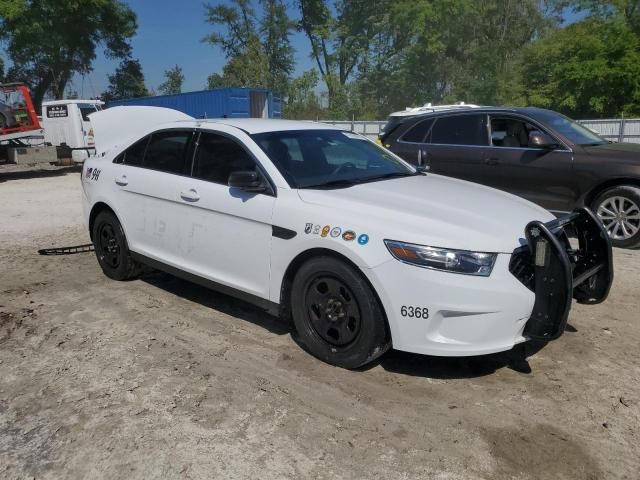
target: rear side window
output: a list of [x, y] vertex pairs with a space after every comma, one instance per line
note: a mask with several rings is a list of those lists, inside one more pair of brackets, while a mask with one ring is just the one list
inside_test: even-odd
[[457, 115], [438, 118], [435, 123], [431, 131], [431, 143], [436, 144], [461, 145], [477, 145], [484, 146], [488, 145], [488, 133], [486, 125], [486, 116], [481, 114], [471, 115]]
[[428, 119], [418, 123], [406, 133], [403, 136], [401, 140], [406, 142], [419, 143], [424, 142], [427, 135], [433, 124], [433, 119]]
[[198, 147], [196, 152], [193, 172], [193, 176], [196, 178], [220, 184], [227, 185], [230, 173], [234, 171], [249, 170], [255, 170], [256, 165], [253, 159], [240, 144], [228, 137], [222, 135], [211, 133], [202, 133], [198, 142]]
[[153, 134], [146, 149], [143, 166], [152, 169], [175, 174], [184, 174], [185, 170], [187, 155], [187, 150], [192, 133], [187, 131], [167, 131]]
[[[124, 153], [124, 157], [121, 162], [127, 165], [138, 166], [142, 166], [144, 155], [149, 138], [148, 136], [137, 142], [127, 149]], [[120, 156], [119, 156], [116, 160], [120, 159]]]

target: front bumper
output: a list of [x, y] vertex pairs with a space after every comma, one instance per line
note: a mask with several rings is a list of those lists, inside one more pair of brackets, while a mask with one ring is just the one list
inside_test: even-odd
[[612, 250], [610, 240], [603, 226], [591, 210], [585, 207], [576, 210], [570, 214], [547, 223], [535, 221], [528, 224], [525, 231], [528, 244], [514, 252], [510, 264], [510, 271], [528, 288], [535, 293], [535, 301], [531, 316], [524, 329], [524, 335], [531, 339], [551, 340], [559, 337], [564, 331], [567, 321], [572, 299], [584, 304], [598, 304], [607, 298], [613, 278]]
[[[533, 338], [548, 340], [559, 337], [564, 330], [572, 298], [579, 302], [592, 304], [603, 301], [608, 293], [613, 275], [610, 242], [601, 224], [590, 210], [581, 209], [563, 218], [546, 223], [532, 222], [526, 227], [527, 244], [512, 254], [499, 254], [490, 277], [469, 276], [421, 268], [392, 259], [366, 272], [384, 307], [391, 332], [393, 347], [399, 350], [438, 356], [462, 356], [479, 355], [508, 350], [517, 344]], [[428, 309], [428, 316], [413, 317], [405, 315], [411, 307]], [[578, 247], [572, 249], [569, 238], [570, 234], [577, 238]], [[535, 261], [537, 252], [544, 261], [538, 266]]]

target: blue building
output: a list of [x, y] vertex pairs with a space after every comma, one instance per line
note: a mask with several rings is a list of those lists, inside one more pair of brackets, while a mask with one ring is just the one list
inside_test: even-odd
[[182, 112], [195, 118], [281, 118], [281, 102], [279, 97], [274, 95], [271, 91], [264, 89], [240, 88], [224, 88], [183, 93], [179, 94], [135, 98], [111, 101], [106, 107], [121, 106], [153, 106], [171, 108]]

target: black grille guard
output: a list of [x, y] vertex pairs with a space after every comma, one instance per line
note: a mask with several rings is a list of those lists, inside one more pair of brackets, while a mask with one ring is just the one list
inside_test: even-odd
[[[613, 279], [612, 249], [609, 237], [601, 222], [590, 209], [584, 207], [575, 210], [570, 214], [549, 222], [532, 221], [526, 226], [525, 233], [528, 244], [515, 252], [510, 263], [510, 270], [518, 279], [535, 293], [535, 302], [531, 316], [524, 329], [524, 335], [529, 338], [547, 340], [558, 338], [565, 330], [572, 299], [583, 304], [595, 304], [603, 302], [607, 298]], [[577, 239], [578, 248], [572, 247], [569, 237]]]

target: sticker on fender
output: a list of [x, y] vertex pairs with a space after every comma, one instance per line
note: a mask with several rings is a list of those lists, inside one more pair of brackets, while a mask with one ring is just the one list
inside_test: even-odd
[[401, 316], [410, 318], [429, 319], [429, 310], [427, 307], [413, 306], [407, 306], [403, 305], [400, 310]]

